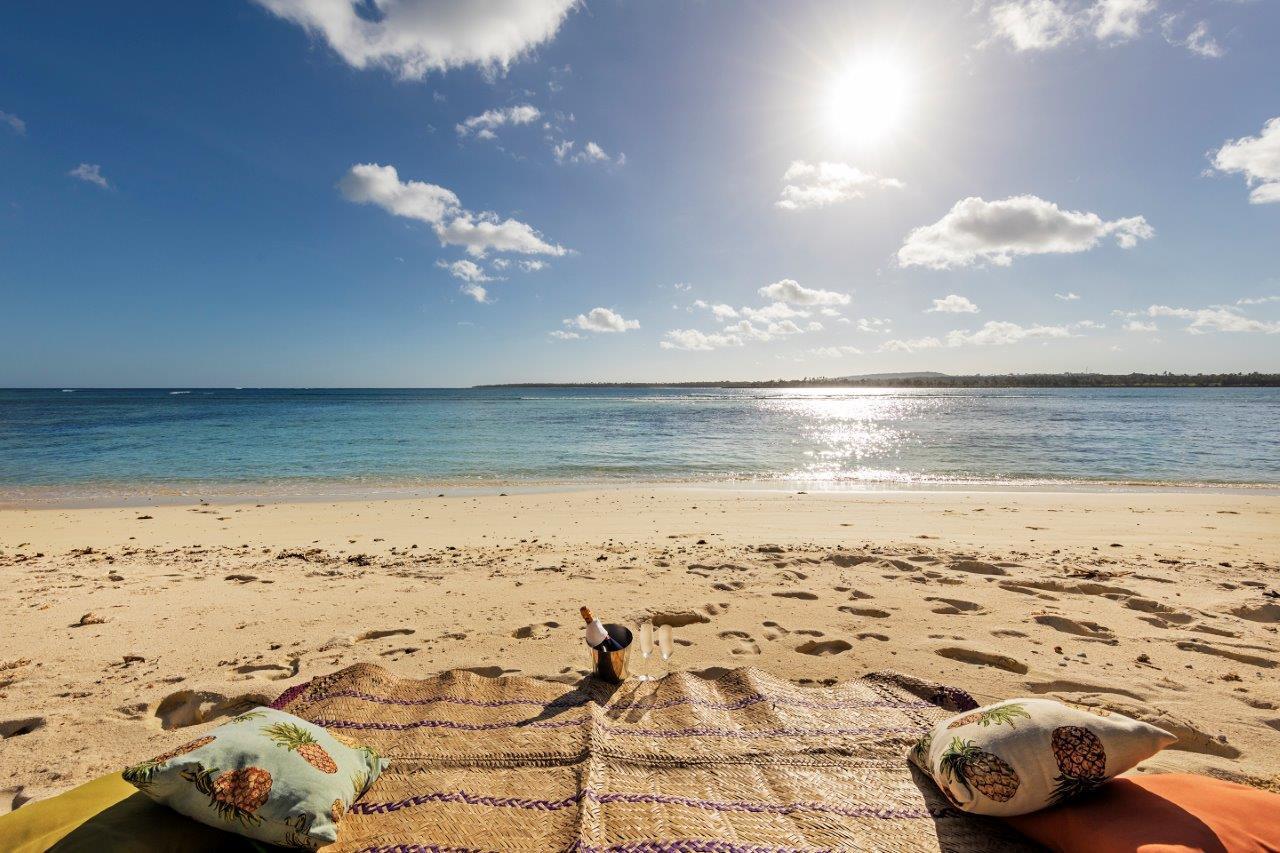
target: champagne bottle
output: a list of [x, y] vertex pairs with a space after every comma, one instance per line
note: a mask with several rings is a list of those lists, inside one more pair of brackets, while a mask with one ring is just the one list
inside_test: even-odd
[[582, 605], [580, 612], [586, 624], [586, 641], [588, 646], [600, 652], [611, 652], [618, 651], [623, 647], [611, 637], [599, 619], [594, 616], [590, 608]]

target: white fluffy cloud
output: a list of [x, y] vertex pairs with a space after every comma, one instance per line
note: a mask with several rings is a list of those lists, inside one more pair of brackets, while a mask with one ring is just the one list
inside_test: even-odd
[[640, 328], [640, 322], [633, 320], [627, 320], [617, 313], [605, 307], [596, 307], [584, 314], [580, 314], [573, 318], [566, 319], [562, 322], [567, 326], [584, 331], [606, 333], [618, 333]]
[[941, 338], [931, 336], [913, 339], [893, 339], [885, 341], [881, 347], [881, 351], [913, 352], [924, 349], [947, 347], [1009, 345], [1031, 340], [1043, 340], [1069, 338], [1077, 330], [1102, 328], [1098, 324], [1090, 322], [1075, 324], [1070, 326], [1038, 324], [1027, 326], [1005, 321], [989, 321], [976, 331], [962, 330], [952, 330]]
[[1005, 40], [1017, 51], [1047, 50], [1083, 37], [1092, 37], [1103, 42], [1112, 43], [1132, 40], [1141, 34], [1146, 17], [1156, 9], [1156, 0], [1093, 0], [1089, 3], [1078, 0], [1008, 0], [991, 5], [988, 14], [992, 40]]
[[574, 151], [577, 142], [571, 140], [562, 140], [552, 145], [552, 149], [555, 160], [559, 163], [569, 162], [574, 163], [600, 163], [611, 164], [620, 166], [626, 164], [626, 155], [620, 152], [615, 158], [608, 154], [600, 145], [593, 141], [588, 141], [580, 150]]
[[362, 0], [256, 0], [266, 9], [324, 39], [347, 63], [356, 68], [383, 67], [406, 79], [419, 79], [431, 72], [472, 64], [488, 69], [504, 68], [533, 48], [551, 39], [579, 0]]
[[798, 160], [792, 162], [783, 176], [784, 186], [779, 199], [775, 204], [779, 209], [794, 210], [827, 206], [862, 197], [871, 189], [888, 187], [899, 188], [903, 186], [900, 181], [890, 178], [882, 178], [862, 171], [848, 164], [828, 162], [810, 163]]
[[488, 282], [496, 280], [487, 275], [484, 270], [472, 261], [463, 259], [452, 262], [438, 261], [437, 266], [448, 270], [453, 277], [466, 282]]
[[1266, 122], [1258, 136], [1248, 136], [1226, 142], [1215, 152], [1211, 152], [1212, 163], [1217, 170], [1227, 173], [1242, 173], [1251, 187], [1250, 202], [1256, 204], [1280, 202], [1280, 117], [1273, 117]]
[[1113, 236], [1120, 247], [1131, 248], [1140, 240], [1154, 236], [1154, 231], [1142, 216], [1106, 221], [1095, 213], [1063, 210], [1053, 203], [1032, 195], [1023, 195], [990, 202], [976, 196], [960, 200], [939, 222], [914, 229], [907, 237], [898, 252], [898, 261], [903, 266], [922, 266], [934, 269], [943, 269], [986, 262], [1006, 266], [1018, 255], [1082, 252], [1094, 248], [1104, 237]]
[[495, 129], [504, 125], [520, 125], [529, 124], [540, 118], [541, 114], [537, 108], [528, 104], [524, 104], [498, 109], [492, 109], [467, 118], [462, 122], [455, 125], [455, 131], [461, 138], [473, 133], [479, 135], [488, 132], [488, 139], [492, 137]]
[[25, 121], [16, 115], [0, 111], [0, 124], [5, 124], [15, 133], [19, 135], [26, 135], [26, 125]]
[[484, 304], [492, 301], [489, 297], [487, 290], [484, 286], [476, 282], [467, 282], [460, 286], [460, 291], [480, 303]]
[[1155, 323], [1144, 322], [1137, 320], [1130, 320], [1123, 325], [1123, 330], [1127, 332], [1144, 333], [1151, 333], [1159, 331]]
[[714, 304], [709, 303], [704, 300], [699, 299], [694, 301], [694, 306], [711, 311], [716, 320], [725, 321], [731, 319], [735, 319], [739, 316], [739, 312], [730, 305], [722, 303]]
[[743, 339], [734, 334], [718, 332], [706, 333], [693, 329], [676, 329], [667, 332], [659, 345], [663, 349], [697, 351], [708, 351], [729, 346], [743, 346]]
[[823, 306], [846, 305], [852, 300], [849, 295], [827, 290], [807, 288], [790, 279], [784, 279], [760, 288], [758, 292], [761, 297], [773, 300], [807, 306]]
[[572, 331], [558, 330], [554, 330], [549, 333], [552, 338], [560, 340], [575, 340], [583, 338], [579, 333]]
[[811, 354], [821, 358], [836, 358], [851, 355], [859, 355], [863, 351], [856, 347], [848, 345], [839, 345], [810, 349]]
[[430, 224], [442, 244], [462, 246], [473, 256], [482, 257], [489, 251], [560, 256], [569, 253], [566, 248], [548, 242], [531, 226], [513, 219], [503, 219], [492, 213], [474, 213], [463, 209], [457, 196], [445, 187], [418, 181], [401, 182], [395, 167], [375, 164], [360, 164], [352, 167], [337, 185], [345, 198], [356, 203], [374, 204], [395, 215]]
[[1185, 330], [1193, 334], [1202, 334], [1215, 331], [1274, 334], [1280, 334], [1280, 322], [1266, 322], [1247, 317], [1236, 309], [1228, 306], [1212, 306], [1207, 308], [1193, 309], [1160, 305], [1152, 305], [1144, 312], [1150, 317], [1172, 317], [1190, 320]]
[[1056, 299], [1063, 301], [1075, 301], [1080, 299], [1079, 295], [1069, 290], [1067, 293], [1055, 293], [1054, 295]]
[[966, 297], [955, 294], [951, 294], [945, 297], [932, 300], [932, 307], [927, 309], [927, 313], [979, 313], [979, 307]]
[[91, 183], [104, 189], [109, 189], [109, 183], [105, 177], [101, 174], [101, 167], [97, 164], [82, 163], [67, 173], [70, 176], [86, 182]]

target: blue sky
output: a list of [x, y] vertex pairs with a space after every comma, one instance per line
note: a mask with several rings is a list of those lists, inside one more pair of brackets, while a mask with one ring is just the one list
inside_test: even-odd
[[998, 2], [783, 2], [568, 0], [230, 0], [220, 3], [6, 5], [0, 19], [0, 386], [425, 386], [537, 380], [673, 380], [787, 377], [909, 370], [960, 372], [1280, 370], [1280, 352], [1280, 5], [1272, 0], [1002, 0]]

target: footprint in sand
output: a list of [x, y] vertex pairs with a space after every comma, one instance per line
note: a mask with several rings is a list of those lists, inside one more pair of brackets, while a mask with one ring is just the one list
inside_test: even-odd
[[1124, 603], [1126, 608], [1152, 614], [1167, 622], [1184, 625], [1194, 620], [1192, 615], [1182, 612], [1155, 600], [1139, 597], [1130, 597]]
[[724, 631], [717, 635], [720, 639], [736, 641], [729, 651], [732, 655], [759, 655], [761, 651], [759, 644], [747, 633], [739, 631]]
[[1246, 620], [1268, 624], [1280, 623], [1280, 604], [1270, 603], [1264, 603], [1257, 605], [1243, 605], [1229, 610], [1231, 614]]
[[925, 600], [940, 605], [932, 609], [932, 612], [945, 615], [958, 615], [975, 612], [983, 609], [980, 604], [966, 600], [938, 597], [926, 597]]
[[745, 582], [735, 580], [731, 581], [720, 582], [713, 584], [712, 588], [718, 591], [733, 592], [739, 591], [745, 587]]
[[380, 656], [389, 658], [394, 661], [399, 659], [400, 657], [414, 654], [420, 650], [418, 647], [402, 647], [384, 651], [379, 653]]
[[1000, 566], [990, 563], [974, 560], [962, 560], [957, 562], [949, 563], [946, 567], [953, 570], [986, 575], [1006, 575], [1009, 573], [1005, 569]]
[[46, 725], [46, 718], [42, 716], [32, 716], [0, 721], [0, 739], [7, 739], [28, 734], [42, 728]]
[[1061, 616], [1050, 614], [1042, 614], [1032, 617], [1036, 623], [1050, 627], [1058, 631], [1080, 637], [1086, 640], [1105, 643], [1109, 645], [1115, 645], [1119, 642], [1114, 633], [1109, 628], [1090, 621], [1076, 620]]
[[854, 616], [873, 618], [886, 618], [892, 616], [889, 612], [878, 608], [845, 606], [837, 608], [839, 612], [847, 613]]
[[761, 624], [764, 628], [764, 635], [766, 639], [771, 641], [776, 640], [791, 633], [788, 629], [773, 621], [766, 621]]
[[1144, 695], [1127, 689], [1110, 685], [1094, 684], [1069, 680], [1060, 679], [1044, 682], [1026, 682], [1025, 686], [1030, 691], [1037, 694], [1052, 693], [1064, 693], [1085, 694], [1090, 696], [1094, 694], [1112, 694], [1142, 701], [1146, 699]]
[[835, 640], [816, 640], [805, 642], [795, 648], [796, 652], [813, 656], [829, 656], [843, 653], [853, 648], [849, 642], [837, 639]]
[[782, 591], [772, 593], [773, 597], [788, 598], [810, 601], [816, 600], [820, 597], [812, 592], [802, 591]]
[[1224, 658], [1245, 664], [1261, 668], [1273, 668], [1278, 665], [1276, 660], [1234, 651], [1206, 643], [1193, 641], [1181, 641], [1176, 643], [1177, 648], [1186, 651], [1192, 651]]
[[372, 641], [394, 636], [410, 635], [416, 633], [415, 629], [409, 628], [398, 628], [396, 629], [373, 630], [362, 633], [356, 637], [356, 641]]
[[234, 716], [257, 706], [270, 704], [276, 697], [260, 693], [248, 693], [230, 697], [215, 692], [191, 690], [181, 690], [165, 696], [156, 707], [154, 714], [163, 730], [170, 730], [195, 725], [225, 716]]
[[560, 623], [553, 621], [549, 621], [544, 623], [524, 626], [518, 629], [512, 633], [512, 637], [518, 639], [543, 639], [549, 636], [552, 629], [560, 627]]
[[885, 642], [889, 640], [888, 636], [883, 634], [871, 632], [864, 632], [856, 635], [857, 639], [862, 640], [866, 640], [870, 639]]
[[960, 647], [943, 647], [934, 650], [936, 654], [945, 658], [974, 665], [988, 666], [1018, 674], [1026, 674], [1029, 670], [1026, 664], [1013, 658], [979, 650]]

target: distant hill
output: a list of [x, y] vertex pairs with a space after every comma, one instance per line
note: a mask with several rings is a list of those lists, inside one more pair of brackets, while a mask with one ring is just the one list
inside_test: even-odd
[[1119, 375], [1088, 373], [1034, 374], [951, 375], [935, 372], [910, 372], [837, 377], [806, 377], [802, 379], [782, 379], [747, 381], [716, 380], [691, 382], [561, 383], [511, 383], [473, 386], [477, 388], [765, 388], [854, 387], [958, 388], [1034, 387], [1041, 388], [1074, 387], [1110, 387], [1125, 388], [1148, 387], [1280, 387], [1280, 374], [1272, 373], [1179, 374], [1165, 373], [1154, 374], [1136, 373]]

